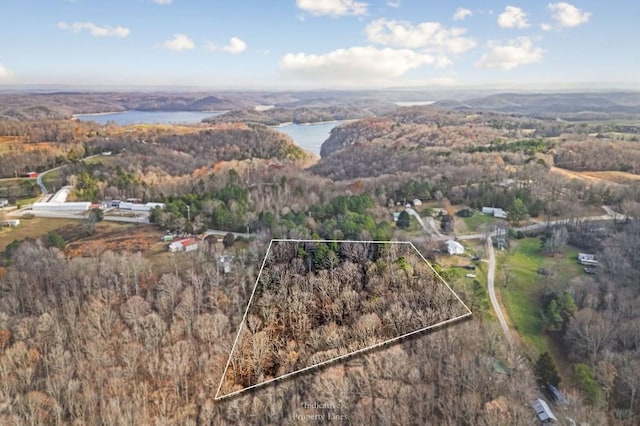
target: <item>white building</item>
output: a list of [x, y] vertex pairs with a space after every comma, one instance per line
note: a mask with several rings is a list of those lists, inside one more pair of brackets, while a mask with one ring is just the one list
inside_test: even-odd
[[51, 203], [65, 203], [66, 200], [68, 196], [72, 189], [72, 187], [70, 186], [64, 186], [51, 197], [48, 202]]
[[588, 266], [597, 266], [599, 262], [595, 259], [595, 255], [593, 254], [579, 253], [578, 256], [578, 263]]
[[37, 202], [32, 204], [32, 210], [39, 211], [66, 212], [88, 211], [91, 206], [91, 202], [47, 202], [43, 203], [41, 202]]
[[506, 219], [507, 217], [507, 212], [500, 208], [488, 207], [483, 207], [482, 209], [482, 213], [485, 214], [490, 215], [496, 218]]
[[451, 240], [447, 240], [445, 243], [447, 247], [447, 252], [451, 255], [458, 255], [463, 254], [465, 250], [461, 243], [456, 242], [458, 241]]
[[159, 203], [149, 202], [145, 204], [136, 203], [130, 202], [120, 202], [117, 207], [124, 210], [140, 211], [149, 212], [156, 207], [165, 208], [165, 203]]
[[0, 221], [0, 226], [16, 227], [19, 226], [20, 222], [20, 220], [18, 219], [8, 219], [10, 220], [6, 220]]
[[199, 246], [198, 241], [194, 238], [186, 238], [169, 243], [169, 252], [178, 252], [180, 251], [187, 252], [198, 250]]

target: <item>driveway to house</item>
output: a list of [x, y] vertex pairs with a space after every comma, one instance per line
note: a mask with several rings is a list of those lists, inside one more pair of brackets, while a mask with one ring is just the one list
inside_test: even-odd
[[513, 346], [513, 339], [499, 303], [495, 291], [495, 279], [496, 261], [495, 252], [491, 236], [487, 236], [487, 242], [489, 258], [489, 269], [487, 275], [488, 290], [490, 298], [490, 301], [509, 344]]

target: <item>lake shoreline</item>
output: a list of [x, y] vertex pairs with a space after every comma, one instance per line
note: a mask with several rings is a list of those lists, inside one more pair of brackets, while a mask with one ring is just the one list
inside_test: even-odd
[[[73, 119], [89, 121], [94, 121], [103, 125], [112, 122], [122, 126], [146, 124], [158, 124], [179, 125], [183, 124], [196, 125], [201, 124], [203, 119], [216, 114], [222, 114], [227, 111], [152, 111], [126, 110], [126, 111], [80, 114], [74, 114]], [[344, 123], [358, 120], [352, 119], [350, 120], [334, 120], [303, 123], [286, 122], [275, 125], [266, 126], [272, 129], [288, 135], [297, 146], [319, 157], [322, 144], [329, 138], [332, 129]]]

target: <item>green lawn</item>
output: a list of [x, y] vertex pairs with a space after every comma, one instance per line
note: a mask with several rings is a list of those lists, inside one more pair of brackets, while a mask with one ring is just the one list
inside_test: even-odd
[[491, 216], [480, 213], [474, 212], [473, 216], [466, 218], [461, 218], [467, 228], [468, 231], [473, 233], [480, 232], [484, 231], [485, 225], [492, 225], [496, 220]]
[[[500, 291], [504, 305], [514, 326], [521, 336], [525, 344], [534, 348], [539, 352], [548, 351], [548, 343], [543, 333], [543, 325], [539, 311], [538, 303], [543, 291], [539, 281], [541, 277], [536, 271], [543, 264], [543, 259], [539, 252], [539, 239], [530, 238], [514, 243], [513, 255], [500, 254], [498, 260], [498, 267], [496, 273], [496, 286]], [[503, 270], [505, 264], [510, 271], [509, 284], [505, 289], [504, 285], [505, 280]]]
[[[477, 280], [485, 290], [487, 287], [487, 274], [488, 264], [485, 262], [472, 262], [468, 259], [460, 264], [469, 264], [473, 263], [477, 266], [475, 270], [469, 270], [459, 267], [445, 267], [443, 277], [463, 301], [472, 310], [474, 314], [486, 318], [495, 319], [488, 296], [486, 293], [485, 301], [486, 309], [479, 310], [478, 306], [474, 304], [483, 302], [477, 299], [478, 295], [474, 293], [473, 282]], [[466, 277], [467, 274], [475, 274], [475, 278]]]
[[[543, 324], [540, 312], [540, 298], [549, 291], [561, 291], [556, 287], [559, 282], [566, 282], [570, 277], [583, 273], [576, 261], [577, 250], [573, 248], [566, 248], [561, 255], [554, 257], [548, 257], [541, 254], [540, 249], [540, 240], [536, 238], [527, 238], [519, 241], [512, 241], [511, 255], [504, 252], [498, 254], [496, 276], [496, 288], [500, 294], [510, 319], [527, 347], [529, 354], [533, 356], [546, 351], [556, 353], [553, 342], [543, 331]], [[553, 276], [546, 276], [538, 274], [538, 268], [544, 268], [552, 272]], [[510, 270], [509, 283], [505, 288], [505, 267]]]

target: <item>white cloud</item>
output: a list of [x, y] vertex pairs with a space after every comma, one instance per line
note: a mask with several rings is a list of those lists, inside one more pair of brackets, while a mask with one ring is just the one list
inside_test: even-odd
[[66, 30], [75, 33], [79, 33], [85, 30], [89, 32], [92, 36], [99, 37], [127, 37], [131, 32], [129, 28], [118, 26], [114, 27], [108, 26], [99, 26], [91, 22], [77, 22], [73, 23], [59, 22], [57, 27], [61, 30]]
[[285, 55], [280, 62], [280, 70], [300, 77], [323, 82], [348, 82], [358, 84], [374, 81], [386, 81], [403, 75], [407, 72], [424, 65], [431, 65], [437, 68], [442, 68], [451, 64], [448, 58], [441, 56], [436, 56], [407, 49], [379, 48], [372, 46], [364, 46], [337, 50], [321, 55], [301, 53], [290, 53]]
[[476, 64], [476, 68], [496, 68], [505, 70], [509, 70], [519, 66], [540, 62], [542, 59], [545, 50], [540, 48], [534, 48], [532, 40], [527, 37], [519, 37], [504, 44], [499, 44], [495, 42], [489, 42], [489, 52], [483, 55]]
[[464, 8], [460, 7], [458, 8], [457, 8], [453, 16], [453, 20], [458, 21], [466, 19], [468, 17], [472, 16], [473, 14], [471, 10]]
[[552, 29], [552, 25], [547, 23], [542, 23], [541, 25], [540, 23], [540, 28], [544, 31], [551, 31]]
[[574, 27], [587, 22], [591, 16], [591, 12], [584, 12], [573, 5], [565, 2], [559, 2], [557, 3], [549, 3], [547, 7], [552, 14], [552, 18], [562, 27]]
[[500, 27], [505, 28], [525, 28], [529, 26], [526, 18], [527, 14], [521, 8], [512, 6], [506, 6], [505, 11], [499, 15], [498, 19], [498, 23]]
[[387, 1], [387, 5], [390, 7], [394, 8], [398, 8], [402, 5], [401, 4], [400, 0], [394, 0], [396, 1], [389, 0], [391, 1]]
[[173, 38], [164, 42], [163, 45], [166, 48], [170, 50], [177, 51], [190, 50], [195, 48], [195, 44], [187, 35], [183, 34], [174, 34]]
[[231, 37], [227, 45], [223, 46], [217, 46], [211, 43], [207, 47], [209, 51], [222, 51], [227, 52], [233, 54], [239, 54], [243, 52], [247, 49], [247, 45], [244, 41], [237, 37]]
[[172, 0], [150, 0], [151, 2], [162, 5], [167, 5], [172, 3]]
[[9, 80], [12, 76], [12, 75], [11, 71], [2, 64], [0, 64], [0, 82], [4, 80]]
[[352, 15], [365, 15], [367, 12], [368, 4], [354, 0], [296, 0], [296, 4], [298, 8], [311, 14], [316, 16], [323, 15], [337, 16]]
[[401, 48], [407, 48], [411, 49], [420, 48], [435, 50], [449, 51], [455, 54], [462, 53], [476, 46], [476, 42], [472, 39], [464, 36], [466, 29], [462, 28], [452, 28], [448, 29], [438, 22], [426, 22], [420, 23], [415, 26], [408, 22], [403, 21], [387, 20], [383, 18], [372, 22], [366, 27], [365, 32], [369, 40], [373, 43]]
[[247, 43], [242, 40], [236, 37], [231, 37], [229, 41], [228, 45], [222, 47], [222, 50], [233, 54], [239, 54], [245, 51], [247, 47]]

